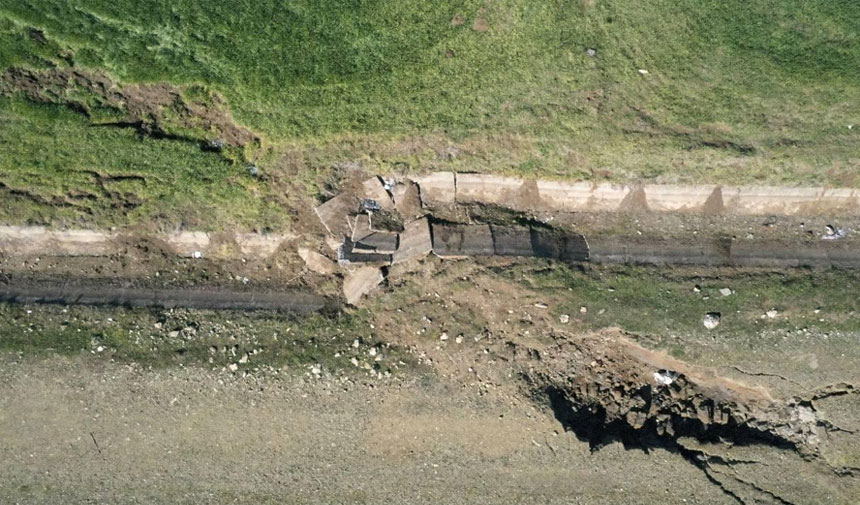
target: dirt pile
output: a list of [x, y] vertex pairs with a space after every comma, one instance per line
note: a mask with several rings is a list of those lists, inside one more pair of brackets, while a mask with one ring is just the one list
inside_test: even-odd
[[[143, 134], [161, 138], [173, 138], [205, 142], [208, 148], [219, 149], [224, 145], [239, 147], [252, 143], [259, 143], [259, 138], [247, 128], [237, 125], [227, 110], [224, 100], [217, 94], [200, 86], [181, 88], [165, 83], [149, 84], [121, 85], [103, 73], [70, 68], [58, 68], [39, 71], [13, 67], [0, 76], [0, 93], [8, 95], [20, 93], [31, 101], [63, 105], [92, 119], [96, 125], [126, 127], [134, 127]], [[95, 119], [99, 110], [120, 117], [118, 121], [102, 122]]]
[[561, 341], [557, 347], [530, 351], [533, 360], [524, 374], [530, 386], [551, 405], [557, 418], [569, 429], [595, 446], [619, 439], [627, 444], [640, 447], [665, 446], [683, 436], [705, 441], [723, 441], [735, 444], [764, 444], [793, 449], [804, 455], [815, 455], [819, 437], [819, 429], [828, 425], [820, 420], [811, 402], [795, 398], [787, 400], [774, 399], [763, 389], [750, 387], [693, 367], [666, 355], [646, 349], [632, 342], [616, 331], [609, 331], [593, 336]]

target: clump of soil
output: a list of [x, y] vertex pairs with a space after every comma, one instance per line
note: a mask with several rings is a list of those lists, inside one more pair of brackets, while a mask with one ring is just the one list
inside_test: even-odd
[[[259, 143], [259, 137], [249, 130], [236, 124], [226, 107], [224, 100], [217, 94], [201, 86], [193, 86], [182, 88], [166, 83], [121, 85], [103, 73], [70, 68], [57, 68], [39, 71], [21, 68], [11, 68], [0, 77], [0, 93], [9, 95], [18, 93], [35, 102], [60, 104], [92, 118], [95, 109], [112, 110], [123, 119], [109, 123], [96, 123], [108, 126], [136, 127], [142, 133], [157, 137], [182, 138], [189, 140], [207, 140], [207, 145], [218, 149], [223, 145], [242, 147], [250, 143]], [[196, 139], [193, 133], [197, 133], [203, 139]]]
[[599, 335], [562, 341], [557, 347], [532, 352], [533, 361], [525, 375], [530, 385], [550, 403], [558, 419], [568, 428], [597, 447], [609, 440], [618, 439], [636, 446], [657, 446], [684, 436], [711, 441], [721, 440], [733, 443], [760, 443], [794, 449], [803, 454], [814, 455], [819, 438], [818, 427], [828, 425], [820, 420], [811, 401], [773, 399], [765, 389], [750, 387], [693, 367], [664, 354], [646, 349], [632, 342], [616, 331], [607, 331]]

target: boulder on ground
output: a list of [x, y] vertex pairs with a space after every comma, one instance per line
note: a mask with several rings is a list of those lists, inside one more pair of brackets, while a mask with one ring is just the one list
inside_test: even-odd
[[317, 273], [324, 275], [333, 275], [336, 271], [336, 266], [335, 262], [323, 255], [307, 248], [299, 248], [298, 253], [309, 269]]
[[354, 305], [360, 300], [362, 296], [374, 289], [383, 279], [383, 275], [381, 269], [374, 267], [367, 266], [358, 268], [353, 271], [347, 273], [343, 285], [343, 292], [347, 303]]

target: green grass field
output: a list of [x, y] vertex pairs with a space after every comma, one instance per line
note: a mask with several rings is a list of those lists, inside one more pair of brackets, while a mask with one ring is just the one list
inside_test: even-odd
[[[210, 138], [176, 140], [143, 138], [134, 131], [90, 127], [94, 120], [64, 107], [70, 96], [60, 93], [48, 103], [29, 103], [7, 85], [0, 101], [0, 182], [13, 190], [35, 192], [43, 198], [17, 198], [0, 215], [4, 221], [66, 223], [131, 224], [152, 221], [212, 228], [265, 226], [284, 227], [290, 222], [280, 194], [294, 192], [315, 196], [338, 163], [358, 162], [369, 171], [441, 169], [491, 171], [560, 178], [858, 186], [860, 170], [860, 3], [850, 0], [824, 2], [747, 0], [603, 1], [598, 0], [381, 2], [377, 1], [169, 1], [0, 0], [0, 68], [74, 68], [107, 74], [118, 83], [168, 83], [180, 90], [197, 85], [222, 95], [236, 121], [262, 137], [261, 145], [246, 148], [238, 159], [201, 151], [198, 144]], [[144, 175], [150, 183], [124, 192], [135, 209], [119, 213], [113, 192], [58, 207], [56, 203], [82, 192], [98, 193], [80, 170], [117, 175]], [[247, 177], [246, 162], [256, 162], [265, 176], [259, 180]]]

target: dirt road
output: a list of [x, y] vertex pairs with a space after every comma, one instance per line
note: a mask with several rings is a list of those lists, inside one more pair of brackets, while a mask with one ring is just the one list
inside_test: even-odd
[[261, 310], [273, 310], [301, 314], [305, 314], [326, 309], [336, 310], [337, 306], [335, 302], [314, 294], [291, 291], [275, 292], [235, 291], [212, 289], [154, 289], [112, 286], [93, 282], [68, 284], [20, 281], [0, 282], [0, 302], [17, 303], [68, 304], [166, 308], [182, 307], [200, 309]]
[[393, 503], [416, 504], [614, 503], [641, 504], [658, 502], [731, 504], [735, 502], [680, 455], [660, 449], [627, 451], [619, 444], [594, 453], [550, 415], [516, 398], [499, 395], [487, 396], [430, 378], [404, 378], [368, 385], [345, 383], [327, 378], [314, 380], [242, 378], [198, 369], [143, 371], [87, 359], [18, 362], [7, 356], [0, 371], [0, 455], [0, 502], [30, 504], [139, 503], [190, 504], [263, 503]]

